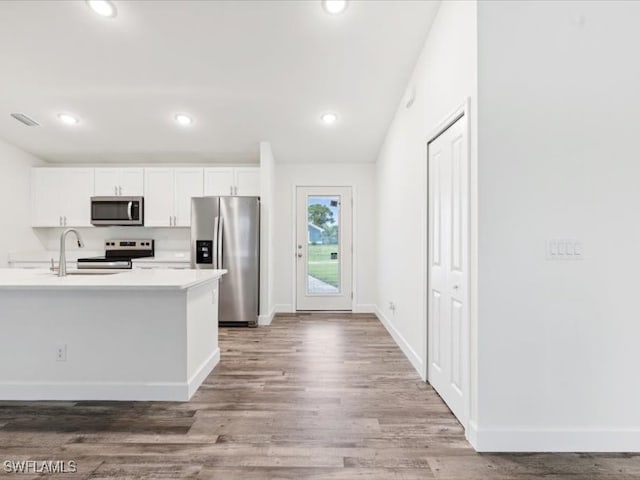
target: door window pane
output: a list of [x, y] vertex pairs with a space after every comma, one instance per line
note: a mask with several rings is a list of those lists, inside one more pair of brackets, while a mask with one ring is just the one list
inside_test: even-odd
[[341, 256], [340, 247], [340, 196], [307, 196], [308, 225], [307, 260], [307, 293], [313, 295], [340, 294], [340, 260]]

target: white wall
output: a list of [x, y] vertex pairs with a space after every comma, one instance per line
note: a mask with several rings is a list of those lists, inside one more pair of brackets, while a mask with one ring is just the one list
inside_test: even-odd
[[[479, 3], [479, 293], [479, 418], [476, 445], [480, 450], [640, 450], [640, 384], [637, 377], [640, 364], [640, 305], [637, 301], [640, 258], [640, 163], [639, 158], [640, 64], [637, 60], [637, 47], [640, 43], [640, 2], [585, 1], [525, 2], [483, 1]], [[584, 260], [571, 262], [545, 261], [545, 240], [555, 237], [575, 237], [584, 241]]]
[[274, 312], [274, 241], [273, 237], [275, 176], [275, 162], [270, 142], [260, 142], [260, 171], [261, 193], [261, 234], [260, 297], [260, 324], [271, 324]]
[[[426, 196], [427, 138], [444, 119], [467, 99], [471, 98], [471, 175], [474, 179], [477, 147], [475, 142], [476, 120], [476, 2], [447, 1], [442, 3], [408, 85], [407, 96], [415, 87], [416, 97], [412, 108], [406, 109], [402, 100], [388, 132], [377, 162], [378, 246], [377, 298], [378, 314], [416, 369], [424, 378], [426, 370], [426, 314], [424, 300], [426, 289], [426, 254], [427, 248], [426, 227], [427, 211]], [[395, 315], [389, 308], [389, 301], [396, 304]]]
[[295, 311], [295, 299], [293, 295], [295, 276], [293, 270], [294, 253], [293, 236], [295, 227], [294, 214], [294, 186], [354, 186], [354, 273], [355, 285], [354, 298], [357, 311], [372, 311], [375, 300], [376, 252], [376, 236], [375, 220], [376, 198], [374, 193], [375, 185], [375, 164], [286, 164], [276, 163], [275, 175], [274, 246], [274, 299], [276, 311]]
[[7, 267], [8, 252], [19, 250], [37, 250], [42, 249], [42, 244], [31, 228], [30, 168], [35, 165], [40, 165], [44, 163], [37, 158], [15, 147], [0, 139], [0, 267]]

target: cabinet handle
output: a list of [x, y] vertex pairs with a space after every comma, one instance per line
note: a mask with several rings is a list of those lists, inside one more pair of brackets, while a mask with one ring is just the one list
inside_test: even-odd
[[177, 216], [175, 216], [173, 217], [174, 221], [173, 219], [174, 225], [174, 227], [177, 226]]
[[236, 186], [234, 186], [234, 195], [236, 195], [237, 197], [238, 193], [238, 187]]
[[233, 186], [230, 186], [230, 195], [233, 195]]
[[114, 185], [114, 195], [116, 196], [118, 195], [117, 186]]
[[170, 216], [169, 219], [169, 226], [172, 226], [172, 216]]
[[67, 218], [66, 216], [62, 217], [64, 218], [64, 226], [67, 226]]
[[118, 187], [119, 191], [119, 195], [122, 196], [122, 187], [120, 186]]
[[59, 219], [59, 226], [63, 226], [62, 220], [62, 216], [60, 216]]

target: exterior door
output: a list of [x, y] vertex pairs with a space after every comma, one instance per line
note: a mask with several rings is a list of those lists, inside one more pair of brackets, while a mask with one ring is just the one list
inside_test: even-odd
[[468, 164], [466, 130], [466, 116], [463, 116], [428, 145], [429, 213], [428, 346], [428, 380], [464, 426], [467, 420], [469, 362], [468, 247]]
[[295, 257], [296, 261], [296, 310], [352, 310], [352, 193], [350, 187], [297, 187], [297, 193]]

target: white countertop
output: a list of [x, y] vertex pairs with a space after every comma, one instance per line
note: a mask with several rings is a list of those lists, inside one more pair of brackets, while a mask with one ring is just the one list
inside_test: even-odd
[[[118, 273], [102, 275], [98, 274], [70, 275], [63, 277], [59, 277], [47, 269], [5, 268], [0, 270], [0, 291], [7, 290], [46, 290], [59, 289], [74, 290], [95, 289], [117, 290], [121, 289], [160, 290], [168, 289], [175, 290], [184, 290], [219, 278], [228, 271], [224, 270], [175, 270], [171, 269], [133, 270], [118, 271]], [[77, 269], [68, 269], [68, 272], [77, 272]]]

